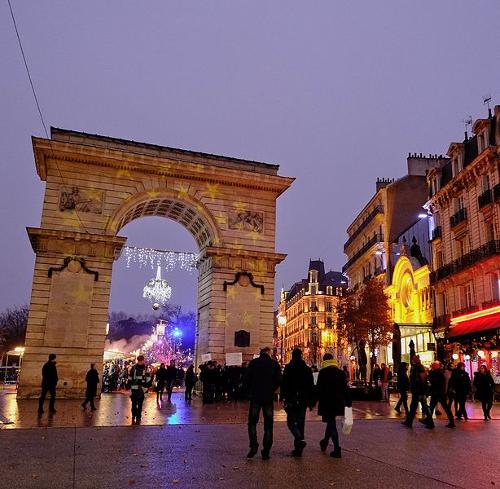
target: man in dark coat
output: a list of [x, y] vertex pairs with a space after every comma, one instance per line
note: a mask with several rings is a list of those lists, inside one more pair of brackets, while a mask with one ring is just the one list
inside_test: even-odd
[[476, 389], [475, 398], [481, 401], [484, 418], [485, 421], [491, 420], [490, 412], [493, 404], [494, 393], [495, 389], [495, 383], [491, 374], [485, 365], [481, 365], [479, 370], [474, 378], [474, 386]]
[[422, 413], [424, 417], [424, 423], [427, 429], [434, 429], [434, 424], [430, 410], [427, 404], [428, 386], [426, 369], [421, 363], [419, 355], [414, 355], [412, 361], [413, 363], [410, 374], [410, 389], [412, 396], [409, 412], [403, 424], [411, 429], [419, 403], [422, 405]]
[[446, 399], [446, 379], [441, 365], [439, 361], [437, 361], [432, 364], [428, 377], [430, 388], [431, 401], [430, 402], [430, 411], [432, 415], [438, 403], [440, 403], [444, 410], [448, 418], [449, 423], [445, 426], [449, 428], [454, 428], [455, 426], [453, 415]]
[[318, 413], [326, 425], [324, 438], [320, 442], [321, 451], [326, 451], [331, 438], [334, 445], [334, 450], [330, 453], [330, 457], [341, 458], [341, 450], [336, 423], [336, 416], [344, 416], [346, 407], [352, 407], [350, 391], [345, 373], [340, 369], [332, 354], [326, 353], [323, 357], [323, 363], [317, 380]]
[[132, 412], [132, 424], [140, 424], [142, 413], [142, 407], [145, 395], [152, 383], [152, 379], [149, 370], [145, 364], [143, 355], [139, 355], [137, 358], [137, 362], [131, 369], [128, 384], [131, 390]]
[[175, 366], [175, 360], [171, 360], [169, 365], [166, 369], [165, 377], [168, 399], [169, 404], [171, 401], [172, 393], [175, 382], [177, 378], [177, 369]]
[[405, 415], [408, 416], [409, 410], [407, 402], [408, 394], [410, 387], [410, 383], [409, 378], [407, 373], [408, 369], [408, 364], [405, 362], [401, 362], [398, 370], [397, 377], [397, 387], [400, 397], [395, 407], [395, 411], [399, 414], [401, 414], [401, 407], [402, 405], [405, 411]]
[[86, 375], [85, 379], [87, 384], [85, 396], [85, 399], [81, 406], [85, 411], [87, 403], [90, 403], [91, 411], [95, 411], [96, 409], [94, 402], [94, 398], [97, 394], [97, 386], [99, 382], [99, 376], [94, 363], [91, 363], [90, 368]]
[[457, 419], [461, 419], [468, 420], [468, 416], [466, 410], [466, 399], [471, 389], [471, 382], [469, 374], [465, 370], [465, 365], [463, 362], [459, 362], [453, 371], [450, 380], [450, 387], [454, 393], [454, 396], [458, 404], [458, 411], [454, 414], [456, 414]]
[[306, 443], [304, 440], [305, 420], [307, 407], [312, 408], [314, 404], [313, 399], [313, 394], [314, 384], [312, 371], [302, 359], [302, 352], [299, 348], [292, 350], [292, 359], [286, 366], [283, 373], [283, 380], [281, 388], [281, 396], [284, 402], [284, 408], [287, 414], [287, 425], [294, 438], [294, 449], [291, 454], [294, 456], [301, 456]]
[[281, 383], [282, 376], [279, 364], [270, 357], [271, 349], [267, 347], [262, 349], [258, 358], [254, 359], [250, 362], [246, 371], [246, 381], [250, 402], [248, 420], [248, 430], [250, 445], [250, 450], [247, 457], [251, 458], [256, 454], [258, 449], [257, 434], [256, 428], [261, 410], [262, 410], [264, 419], [264, 426], [263, 449], [261, 453], [263, 461], [269, 459], [270, 450], [273, 442], [273, 429], [274, 395]]
[[156, 372], [155, 376], [156, 382], [156, 393], [157, 395], [156, 400], [158, 404], [162, 399], [163, 393], [165, 388], [165, 384], [167, 380], [167, 370], [164, 363], [161, 363], [160, 366]]
[[50, 394], [49, 409], [49, 413], [53, 414], [56, 413], [55, 406], [56, 392], [56, 388], [58, 380], [58, 377], [56, 365], [56, 354], [52, 353], [48, 356], [48, 361], [43, 365], [42, 372], [42, 388], [41, 395], [39, 399], [39, 404], [38, 413], [43, 415], [43, 405], [48, 392]]

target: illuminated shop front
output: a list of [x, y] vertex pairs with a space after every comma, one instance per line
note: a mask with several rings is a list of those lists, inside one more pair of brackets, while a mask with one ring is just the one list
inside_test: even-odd
[[480, 365], [486, 365], [497, 383], [500, 383], [499, 353], [500, 347], [500, 305], [499, 305], [452, 318], [450, 328], [447, 337], [447, 342], [446, 349], [448, 353], [454, 361], [463, 361], [467, 370], [471, 376], [478, 370]]
[[429, 266], [421, 259], [416, 256], [409, 256], [403, 246], [392, 275], [391, 285], [386, 288], [391, 308], [391, 314], [394, 325], [393, 344], [389, 351], [393, 363], [396, 369], [400, 362], [410, 362], [411, 355], [418, 354], [424, 364], [429, 365], [435, 358], [436, 342], [432, 330], [433, 319], [432, 314], [431, 293], [429, 277], [430, 273]]

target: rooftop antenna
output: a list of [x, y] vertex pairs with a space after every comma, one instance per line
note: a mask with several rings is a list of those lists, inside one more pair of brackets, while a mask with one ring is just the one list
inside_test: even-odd
[[468, 126], [472, 126], [472, 116], [468, 115], [462, 122], [464, 123], [465, 131], [465, 139], [467, 142], [468, 138], [468, 134], [467, 130]]
[[483, 96], [483, 104], [487, 106], [488, 110], [488, 117], [491, 118], [492, 116], [490, 105], [490, 103], [492, 99], [491, 94], [487, 94]]

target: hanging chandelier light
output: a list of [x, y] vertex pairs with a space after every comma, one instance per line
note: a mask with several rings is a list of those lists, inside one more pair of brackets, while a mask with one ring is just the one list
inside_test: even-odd
[[154, 310], [158, 310], [161, 305], [166, 303], [170, 299], [172, 290], [167, 281], [161, 278], [161, 267], [158, 265], [157, 270], [156, 278], [150, 279], [146, 285], [143, 290], [143, 297], [150, 301]]

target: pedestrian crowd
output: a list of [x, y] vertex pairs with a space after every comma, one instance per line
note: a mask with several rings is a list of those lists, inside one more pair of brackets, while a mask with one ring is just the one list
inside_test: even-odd
[[[340, 367], [330, 353], [324, 354], [320, 372], [306, 365], [300, 349], [293, 350], [291, 360], [282, 371], [277, 361], [272, 358], [270, 348], [265, 348], [248, 365], [236, 366], [222, 366], [213, 360], [201, 365], [199, 379], [203, 387], [203, 402], [211, 404], [219, 400], [249, 399], [248, 424], [249, 450], [247, 457], [252, 459], [258, 452], [257, 424], [262, 410], [264, 428], [261, 455], [264, 460], [269, 459], [273, 440], [273, 427], [274, 405], [279, 388], [287, 418], [287, 426], [293, 437], [292, 455], [300, 457], [307, 444], [305, 440], [305, 423], [307, 409], [312, 410], [317, 406], [317, 411], [325, 425], [324, 437], [319, 441], [320, 451], [326, 451], [329, 444], [333, 443], [331, 457], [341, 458], [341, 450], [337, 421], [339, 417], [344, 418], [343, 432], [349, 433], [352, 425], [352, 399], [347, 370]], [[436, 360], [428, 370], [421, 362], [419, 356], [414, 355], [410, 370], [408, 363], [402, 362], [397, 372], [397, 389], [400, 397], [394, 408], [398, 414], [405, 413], [404, 426], [411, 428], [420, 405], [422, 416], [419, 420], [428, 429], [435, 428], [434, 413], [441, 414], [437, 410], [438, 404], [449, 420], [445, 427], [455, 428], [455, 419], [467, 421], [466, 400], [472, 389], [481, 403], [485, 422], [490, 420], [494, 397], [495, 383], [486, 366], [482, 364], [471, 381], [463, 363], [443, 365]], [[132, 424], [141, 423], [142, 408], [146, 393], [153, 387], [156, 392], [157, 403], [161, 405], [165, 391], [170, 404], [174, 386], [181, 382], [185, 384], [185, 401], [190, 403], [198, 377], [192, 364], [186, 371], [176, 366], [173, 359], [167, 367], [162, 363], [155, 369], [146, 366], [143, 355], [138, 355], [136, 364], [120, 370], [111, 366], [106, 373], [118, 379], [126, 378], [125, 388], [130, 389]], [[50, 394], [49, 413], [55, 413], [56, 388], [58, 379], [55, 354], [50, 354], [42, 369], [42, 385], [38, 413], [43, 415], [45, 398]], [[85, 399], [81, 406], [84, 411], [89, 403], [92, 411], [97, 410], [94, 401], [100, 376], [92, 363], [85, 377], [86, 384]], [[389, 401], [388, 385], [392, 375], [387, 365], [383, 364], [373, 370], [373, 377], [381, 392], [382, 401]], [[408, 393], [411, 393], [411, 400], [408, 406]]]

